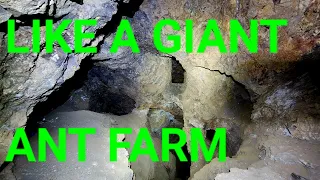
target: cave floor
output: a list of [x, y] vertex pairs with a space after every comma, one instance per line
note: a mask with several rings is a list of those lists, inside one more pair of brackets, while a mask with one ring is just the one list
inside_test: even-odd
[[[118, 162], [109, 162], [109, 128], [112, 127], [112, 120], [106, 115], [88, 111], [61, 112], [55, 111], [45, 117], [43, 122], [39, 122], [41, 123], [40, 127], [46, 127], [56, 143], [58, 138], [58, 128], [70, 128], [75, 127], [77, 128], [86, 127], [96, 128], [96, 135], [87, 135], [86, 150], [86, 162], [78, 162], [78, 140], [77, 135], [67, 135], [67, 162], [58, 163], [51, 150], [47, 150], [47, 160], [45, 163], [37, 162], [36, 163], [28, 162], [25, 157], [19, 157], [14, 160], [13, 173], [16, 179], [32, 180], [35, 179], [54, 179], [58, 180], [73, 179], [82, 179], [85, 177], [88, 179], [102, 180], [109, 179], [129, 179], [133, 177], [133, 172], [129, 167], [128, 159], [127, 158], [128, 154], [127, 150], [123, 149], [118, 150]], [[36, 134], [29, 139], [34, 152], [36, 158], [37, 156], [38, 138]]]

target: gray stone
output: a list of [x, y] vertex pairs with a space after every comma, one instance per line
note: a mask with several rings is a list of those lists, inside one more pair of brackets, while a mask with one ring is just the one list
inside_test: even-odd
[[4, 9], [1, 5], [0, 8], [0, 24], [5, 22], [10, 18], [12, 14]]
[[263, 180], [267, 180], [271, 179], [278, 180], [282, 180], [286, 179], [280, 176], [280, 175], [265, 167], [266, 168], [258, 169], [251, 168], [247, 170], [244, 170], [236, 168], [231, 168], [229, 173], [223, 173], [218, 175], [215, 179], [218, 180], [258, 180], [256, 179]]

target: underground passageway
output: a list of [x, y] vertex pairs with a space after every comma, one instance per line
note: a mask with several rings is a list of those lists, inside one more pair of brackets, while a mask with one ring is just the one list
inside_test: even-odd
[[[177, 0], [121, 0], [117, 1], [103, 0], [37, 0], [31, 1], [1, 0], [0, 8], [0, 179], [7, 180], [80, 179], [109, 180], [226, 180], [233, 179], [318, 180], [320, 175], [320, 113], [319, 70], [320, 46], [319, 42], [320, 3], [316, 1], [249, 1], [211, 0], [207, 1]], [[155, 162], [147, 155], [141, 155], [133, 162], [129, 161], [141, 129], [147, 129], [157, 155], [161, 160], [163, 145], [162, 132], [163, 128], [176, 128], [187, 136], [182, 150], [188, 159], [182, 162], [171, 148], [168, 162]], [[29, 162], [26, 156], [16, 156], [12, 162], [4, 162], [14, 138], [25, 128], [35, 159], [39, 160], [39, 128], [46, 128], [58, 148], [46, 146], [46, 162]], [[218, 143], [212, 159], [206, 162], [203, 152], [199, 151], [198, 161], [192, 161], [191, 132], [196, 127], [204, 139], [202, 146], [209, 149], [220, 127], [226, 129], [226, 161], [221, 163], [219, 152], [222, 143]], [[52, 19], [54, 30], [66, 20], [71, 20], [71, 24], [58, 33], [72, 50], [67, 54], [61, 47], [61, 42], [53, 42], [53, 53], [46, 53], [46, 19]], [[78, 53], [75, 40], [74, 22], [79, 19], [97, 21], [96, 25], [82, 27], [83, 33], [94, 33], [94, 38], [83, 38], [82, 47], [97, 47], [97, 53]], [[69, 132], [71, 128], [95, 128], [97, 133], [86, 136], [86, 162], [79, 162], [79, 137]], [[117, 135], [117, 142], [132, 145], [117, 150], [117, 162], [110, 161], [111, 141], [110, 132], [112, 128], [130, 128], [132, 133]], [[61, 152], [59, 140], [59, 128], [67, 128], [66, 162], [59, 162], [53, 152]], [[40, 47], [39, 52], [9, 53], [8, 49], [14, 45], [17, 49], [25, 47], [31, 51]], [[12, 37], [8, 30], [9, 19], [15, 19], [14, 43], [8, 43]], [[37, 38], [32, 22], [36, 19], [40, 20], [40, 37], [36, 42], [31, 38]], [[285, 25], [267, 26], [260, 25], [277, 19], [289, 22]], [[173, 24], [167, 24], [157, 31], [161, 36], [154, 36], [154, 28], [169, 18]], [[277, 53], [270, 53], [272, 36], [276, 41]], [[117, 53], [109, 52], [115, 42], [125, 46], [119, 46]], [[170, 143], [180, 142], [179, 136], [170, 135]], [[253, 20], [258, 20], [257, 44], [255, 44], [255, 25]], [[238, 48], [236, 53], [224, 52], [224, 48], [228, 50]], [[142, 142], [141, 148], [148, 148], [148, 142]], [[24, 143], [20, 140], [19, 147], [24, 148]], [[168, 51], [159, 49], [159, 43]], [[126, 29], [119, 26], [125, 21]], [[139, 47], [139, 53], [135, 52], [134, 47]], [[124, 32], [121, 38], [116, 32]], [[251, 53], [257, 46], [258, 52]]]
[[[123, 87], [116, 86], [116, 81], [127, 81], [121, 85], [126, 86], [133, 82], [122, 74], [123, 72], [95, 65], [87, 58], [81, 65], [80, 70], [57, 90], [49, 96], [47, 100], [35, 106], [33, 113], [30, 115], [26, 127], [26, 131], [35, 154], [37, 154], [38, 140], [38, 128], [46, 128], [52, 136], [58, 146], [59, 144], [57, 132], [59, 128], [86, 127], [92, 127], [97, 128], [98, 135], [91, 137], [87, 140], [87, 161], [84, 163], [78, 163], [72, 160], [73, 165], [67, 162], [71, 159], [77, 159], [74, 154], [78, 154], [76, 145], [77, 139], [68, 135], [67, 141], [68, 157], [66, 164], [61, 164], [64, 169], [60, 169], [59, 174], [68, 177], [77, 177], [76, 173], [81, 170], [89, 174], [96, 171], [98, 174], [89, 176], [94, 178], [99, 176], [102, 172], [107, 173], [108, 168], [105, 170], [103, 161], [97, 161], [97, 157], [102, 160], [108, 160], [108, 151], [105, 146], [108, 146], [108, 135], [102, 132], [104, 128], [119, 127], [127, 127], [135, 129], [140, 128], [149, 127], [150, 132], [154, 130], [161, 131], [161, 128], [172, 127], [179, 128], [183, 128], [183, 111], [175, 104], [165, 110], [157, 108], [145, 113], [136, 109], [136, 104], [135, 100], [127, 95]], [[189, 179], [190, 175], [190, 157], [188, 158], [189, 162], [180, 162], [173, 151], [170, 157], [176, 159], [165, 164], [148, 161], [143, 160], [143, 157], [136, 162], [131, 163], [130, 167], [136, 171], [147, 171], [140, 174], [136, 172], [137, 176], [142, 178], [151, 173], [158, 173], [154, 176], [160, 177], [165, 175], [160, 172], [166, 170], [167, 178]], [[17, 178], [33, 178], [37, 179], [51, 177], [53, 168], [60, 165], [56, 162], [55, 155], [48, 149], [49, 155], [47, 161], [47, 166], [43, 167], [41, 163], [28, 163], [24, 157], [19, 157], [14, 160], [14, 173]], [[156, 143], [156, 147], [160, 152], [161, 136], [154, 131], [153, 136]], [[179, 66], [179, 78], [183, 80], [183, 76], [184, 71], [179, 63], [175, 61]], [[126, 172], [129, 165], [116, 163], [121, 171], [122, 167]], [[128, 135], [125, 140], [133, 144], [135, 136]], [[157, 169], [152, 170], [140, 169], [145, 166], [152, 166]], [[176, 66], [169, 60], [168, 65], [175, 71]], [[186, 145], [183, 148], [184, 153], [189, 156]], [[170, 73], [172, 79], [175, 78], [175, 73]], [[164, 122], [157, 122], [160, 118]], [[38, 175], [38, 171], [44, 172]]]

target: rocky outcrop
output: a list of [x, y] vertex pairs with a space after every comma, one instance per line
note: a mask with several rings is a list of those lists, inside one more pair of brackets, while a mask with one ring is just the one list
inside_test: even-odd
[[[7, 35], [1, 34], [1, 70], [1, 80], [0, 89], [1, 93], [0, 122], [0, 131], [1, 135], [0, 142], [0, 163], [4, 159], [7, 149], [10, 144], [15, 128], [24, 126], [27, 120], [27, 116], [33, 111], [33, 107], [38, 103], [46, 100], [47, 96], [57, 89], [66, 81], [73, 76], [75, 72], [79, 69], [81, 61], [91, 54], [65, 54], [59, 48], [55, 48], [53, 54], [46, 54], [43, 48], [39, 54], [34, 53], [20, 54], [11, 54], [7, 53]], [[30, 23], [32, 18], [51, 18], [55, 19], [55, 27], [64, 19], [93, 19], [98, 18], [98, 25], [86, 30], [97, 33], [95, 40], [85, 42], [86, 45], [97, 46], [102, 39], [97, 31], [107, 26], [108, 22], [111, 21], [113, 15], [117, 13], [117, 3], [108, 0], [94, 1], [85, 1], [81, 5], [71, 1], [44, 1], [40, 0], [34, 1], [0, 1], [0, 6], [12, 14], [13, 18], [17, 19], [18, 27], [16, 33], [17, 40], [16, 45], [31, 47], [32, 28]], [[71, 25], [65, 32], [64, 36], [68, 44], [73, 50], [73, 29]], [[41, 47], [45, 42], [44, 30], [41, 30]], [[4, 23], [0, 25], [4, 28]]]

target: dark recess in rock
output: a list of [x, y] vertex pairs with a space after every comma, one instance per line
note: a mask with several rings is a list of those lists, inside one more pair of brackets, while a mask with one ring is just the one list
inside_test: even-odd
[[306, 55], [302, 57], [302, 59], [297, 65], [297, 71], [301, 74], [308, 73], [312, 80], [315, 86], [316, 85], [319, 89], [320, 85], [320, 73], [319, 69], [320, 65], [320, 46], [317, 47], [316, 46], [312, 52], [312, 53]]
[[70, 0], [73, 2], [77, 3], [81, 5], [83, 4], [83, 0]]
[[240, 128], [239, 128], [235, 126], [230, 129], [227, 130], [227, 156], [230, 157], [235, 156], [237, 153], [242, 143]]
[[177, 159], [176, 164], [176, 178], [182, 180], [188, 180], [188, 179], [190, 176], [191, 159], [191, 157], [188, 151], [187, 146], [188, 145], [184, 145], [182, 148], [183, 151], [186, 156], [188, 161], [182, 162], [184, 161], [179, 161], [177, 154], [176, 155], [175, 151], [171, 151], [172, 153], [176, 158]]
[[100, 66], [95, 66], [88, 72], [88, 80], [85, 84], [85, 88], [87, 89], [89, 97], [89, 110], [97, 112], [106, 113], [111, 113], [117, 115], [124, 115], [130, 113], [136, 107], [135, 105], [136, 103], [134, 99], [130, 97], [125, 93], [123, 89], [118, 88], [118, 83], [130, 82], [130, 80], [118, 82], [116, 77], [120, 77], [124, 79], [127, 79], [124, 74], [115, 70], [110, 69], [106, 67]]
[[213, 138], [215, 133], [215, 130], [209, 129], [207, 130], [206, 131], [206, 138], [211, 141], [212, 141]]
[[172, 70], [171, 74], [172, 78], [172, 83], [184, 83], [184, 75], [185, 71], [184, 69], [178, 60], [174, 57], [170, 58], [172, 59]]
[[[235, 127], [231, 127], [233, 128], [227, 130], [227, 155], [228, 157], [232, 157], [232, 156], [236, 155], [241, 145], [242, 141], [240, 131], [240, 129]], [[215, 134], [215, 130], [211, 129], [207, 129], [209, 130], [206, 130], [206, 139], [211, 143], [213, 139]]]
[[128, 96], [124, 94], [120, 94], [112, 93], [108, 92], [106, 88], [102, 87], [100, 87], [96, 92], [90, 95], [89, 110], [96, 112], [103, 113], [111, 113], [117, 115], [124, 115], [132, 112], [132, 111], [135, 107], [135, 101]]
[[0, 32], [5, 33], [7, 33], [8, 26], [7, 28], [7, 22], [2, 22], [4, 23], [0, 23]]
[[9, 164], [9, 162], [4, 162], [0, 167], [0, 172], [2, 172]]

